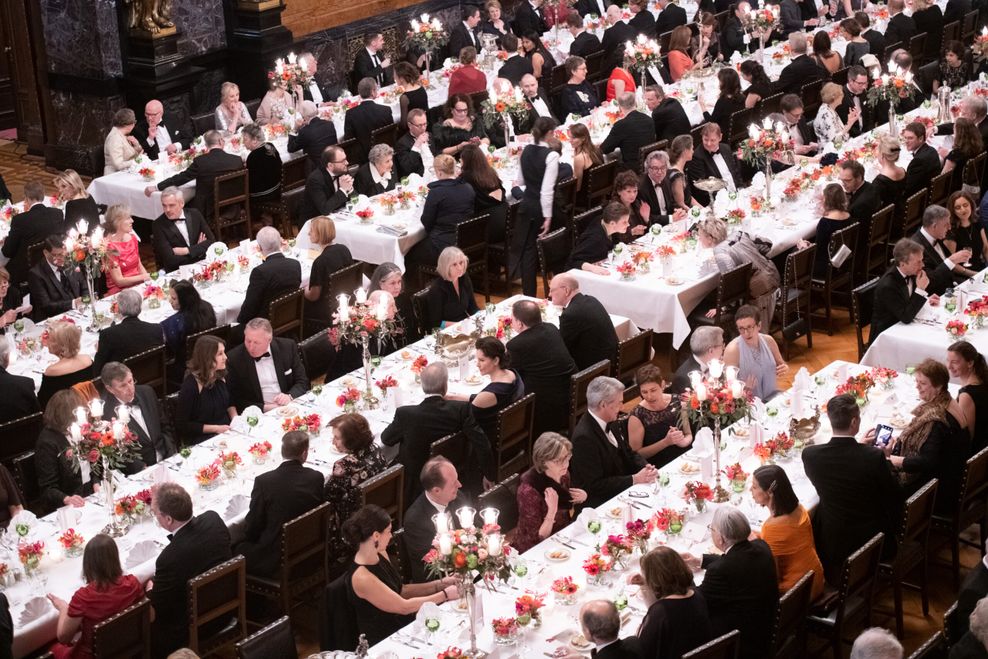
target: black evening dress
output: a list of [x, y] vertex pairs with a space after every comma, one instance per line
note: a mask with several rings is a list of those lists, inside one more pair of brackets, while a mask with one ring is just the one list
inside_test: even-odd
[[[480, 393], [487, 392], [494, 394], [497, 400], [495, 406], [484, 408], [472, 406], [473, 415], [478, 424], [484, 431], [488, 438], [494, 441], [496, 434], [497, 414], [524, 395], [524, 384], [519, 374], [512, 369], [516, 379], [513, 383], [490, 382]], [[470, 396], [471, 403], [478, 394], [474, 394]]]
[[[643, 423], [645, 433], [642, 446], [649, 446], [656, 443], [665, 438], [670, 429], [677, 426], [681, 417], [681, 407], [677, 398], [673, 397], [668, 406], [660, 411], [652, 411], [639, 404], [629, 412]], [[653, 455], [648, 461], [653, 465], [660, 468], [688, 451], [689, 447], [670, 446]]]
[[694, 594], [687, 598], [658, 600], [650, 606], [638, 632], [643, 657], [659, 659], [679, 659], [683, 654], [704, 644], [714, 637], [704, 596], [698, 589], [694, 589]]
[[960, 393], [966, 393], [973, 399], [975, 410], [975, 418], [974, 431], [971, 446], [971, 455], [976, 454], [988, 446], [988, 384], [983, 383], [974, 385], [966, 385], [960, 389]]
[[355, 571], [361, 567], [365, 568], [373, 574], [390, 589], [400, 595], [402, 588], [402, 580], [397, 570], [387, 559], [382, 556], [376, 565], [360, 565], [355, 562], [351, 564], [346, 581], [348, 595], [358, 622], [358, 633], [364, 634], [369, 644], [373, 646], [396, 632], [415, 619], [415, 615], [402, 615], [385, 612], [377, 608], [367, 601], [357, 596], [353, 589], [352, 578]]
[[201, 390], [195, 377], [191, 373], [185, 377], [179, 393], [178, 406], [175, 420], [177, 429], [186, 444], [197, 444], [214, 436], [214, 433], [204, 433], [203, 425], [229, 425], [231, 421], [228, 410], [232, 405], [228, 386], [224, 380], [219, 380]]

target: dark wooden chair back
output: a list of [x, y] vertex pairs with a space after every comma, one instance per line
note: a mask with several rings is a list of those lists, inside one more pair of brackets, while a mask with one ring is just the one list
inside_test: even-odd
[[737, 659], [739, 653], [740, 643], [740, 634], [736, 629], [682, 655], [682, 659]]
[[887, 44], [885, 48], [881, 62], [883, 69], [886, 67], [886, 63], [892, 59], [892, 54], [897, 50], [902, 49], [906, 49], [908, 44], [902, 41], [891, 44]]
[[272, 300], [269, 304], [268, 317], [272, 325], [274, 336], [290, 338], [298, 342], [302, 339], [302, 331], [304, 311], [304, 292], [301, 288]]
[[229, 341], [232, 328], [232, 324], [226, 324], [203, 330], [194, 334], [188, 335], [186, 338], [185, 355], [187, 359], [192, 357], [195, 345], [199, 338], [206, 336], [214, 336], [220, 339], [225, 343]]
[[943, 30], [943, 35], [941, 43], [945, 44], [954, 40], [960, 40], [961, 32], [961, 21], [952, 21], [952, 22], [945, 24]]
[[517, 491], [520, 484], [520, 474], [514, 474], [480, 495], [477, 501], [478, 511], [490, 507], [499, 510], [498, 523], [503, 533], [509, 534], [517, 527], [519, 516], [517, 500]]
[[946, 659], [947, 655], [948, 646], [943, 632], [937, 631], [909, 656], [909, 659]]
[[571, 435], [579, 419], [587, 410], [587, 389], [591, 381], [597, 377], [610, 375], [612, 363], [607, 360], [602, 360], [570, 376], [570, 398], [569, 431]]
[[430, 327], [429, 317], [428, 297], [431, 283], [412, 295], [412, 302], [413, 310], [418, 327], [418, 332], [420, 336], [427, 336], [434, 328]]
[[926, 187], [908, 196], [905, 202], [903, 213], [903, 235], [896, 238], [910, 237], [921, 227], [923, 212], [927, 205], [927, 200], [929, 191]]
[[795, 659], [805, 656], [806, 648], [806, 617], [810, 609], [814, 573], [812, 570], [804, 574], [779, 600], [775, 625], [773, 646], [775, 651], [771, 659]]
[[604, 74], [603, 67], [603, 60], [606, 53], [602, 50], [590, 54], [585, 58], [588, 70], [587, 77], [592, 80], [598, 78]]
[[0, 450], [0, 461], [13, 471], [13, 458], [33, 449], [36, 444], [37, 438], [44, 426], [42, 411], [0, 424], [0, 437], [4, 438]]
[[384, 471], [363, 481], [357, 486], [360, 494], [361, 506], [372, 504], [378, 505], [390, 514], [394, 522], [394, 528], [402, 527], [404, 508], [404, 467], [400, 464], [395, 464]]
[[979, 10], [976, 9], [965, 14], [962, 21], [961, 34], [961, 39], [966, 42], [972, 39], [976, 30], [979, 17]]
[[329, 328], [317, 332], [312, 336], [305, 339], [299, 343], [300, 357], [307, 376], [311, 381], [315, 381], [326, 376], [336, 356], [336, 352], [329, 340]]
[[196, 136], [200, 136], [208, 131], [216, 128], [214, 112], [191, 116], [191, 118], [196, 135]]
[[267, 659], [275, 657], [293, 657], [298, 655], [289, 616], [285, 615], [259, 630], [236, 644], [237, 659]]
[[385, 126], [372, 130], [371, 135], [371, 144], [385, 144], [394, 148], [398, 135], [398, 127], [397, 123], [392, 123]]
[[933, 178], [930, 187], [930, 193], [929, 204], [945, 206], [948, 197], [951, 191], [951, 182], [953, 172], [947, 172], [938, 175]]
[[928, 38], [926, 31], [910, 37], [908, 50], [913, 59], [916, 64], [922, 64], [926, 62], [925, 55], [926, 45]]
[[137, 657], [144, 659], [151, 659], [151, 608], [149, 599], [144, 599], [99, 623], [93, 628], [93, 659], [133, 659]]
[[570, 236], [572, 245], [574, 245], [581, 234], [594, 222], [599, 222], [603, 214], [603, 205], [599, 205], [584, 211], [575, 215], [571, 226], [570, 227], [571, 231]]
[[[330, 504], [327, 502], [283, 524], [281, 543], [281, 590], [290, 594], [297, 594], [326, 583], [326, 573], [325, 568], [327, 560]], [[282, 612], [287, 614], [288, 610]]]
[[812, 273], [815, 256], [816, 245], [811, 244], [807, 247], [790, 253], [786, 260], [778, 311], [777, 315], [779, 319], [782, 338], [782, 348], [785, 358], [789, 359], [790, 344], [803, 335], [807, 338], [807, 347], [812, 349], [812, 335], [810, 306]]
[[588, 209], [601, 204], [605, 202], [612, 192], [614, 180], [618, 170], [619, 162], [615, 160], [591, 167], [587, 172], [583, 192], [583, 207]]
[[35, 455], [33, 451], [28, 451], [12, 458], [13, 469], [12, 473], [25, 502], [25, 507], [32, 509], [41, 509], [40, 498], [41, 492], [38, 483]]
[[730, 118], [729, 129], [727, 139], [728, 143], [734, 148], [744, 139], [748, 136], [748, 126], [754, 122], [757, 109], [756, 107], [742, 109], [733, 113]]
[[575, 214], [577, 195], [577, 179], [570, 177], [562, 181], [557, 182], [554, 195], [553, 212], [553, 226], [568, 226]]
[[40, 262], [43, 257], [44, 245], [46, 244], [42, 241], [28, 246], [27, 255], [29, 268], [32, 268]]
[[613, 373], [615, 377], [625, 385], [624, 400], [628, 401], [639, 396], [639, 386], [635, 379], [635, 374], [640, 367], [651, 362], [653, 355], [652, 343], [654, 334], [652, 329], [648, 329], [640, 332], [636, 335], [619, 342], [618, 351]]
[[801, 95], [804, 105], [804, 115], [807, 121], [811, 121], [816, 115], [821, 103], [820, 93], [823, 85], [826, 81], [822, 79], [801, 86]]
[[282, 190], [283, 194], [289, 191], [299, 188], [304, 188], [308, 173], [307, 165], [309, 160], [303, 156], [301, 156], [284, 161], [282, 167]]
[[158, 398], [162, 398], [167, 395], [167, 358], [165, 346], [161, 345], [125, 359], [123, 363], [130, 368], [135, 382], [149, 386], [154, 390]]
[[531, 464], [532, 435], [535, 412], [535, 393], [529, 393], [506, 407], [497, 413], [495, 437], [491, 438], [496, 468], [495, 480], [500, 481], [511, 475], [525, 471]]
[[842, 86], [846, 85], [848, 78], [849, 71], [849, 67], [845, 66], [834, 73], [831, 77], [831, 82]]
[[898, 546], [913, 542], [926, 546], [933, 515], [938, 483], [937, 479], [932, 479], [919, 490], [912, 495], [905, 503], [900, 527], [898, 531]]
[[363, 281], [362, 268], [364, 264], [360, 261], [356, 261], [349, 266], [339, 269], [330, 275], [328, 285], [329, 293], [334, 301], [341, 294], [353, 295], [355, 290], [362, 286]]
[[757, 115], [759, 120], [762, 120], [771, 114], [779, 113], [781, 110], [781, 99], [784, 94], [778, 93], [761, 100], [757, 107], [758, 111]]
[[835, 616], [835, 627], [839, 629], [844, 621], [847, 611], [847, 605], [853, 601], [863, 601], [865, 607], [870, 610], [878, 568], [881, 558], [881, 553], [884, 537], [883, 533], [878, 533], [863, 546], [846, 559], [842, 569]]
[[366, 158], [361, 154], [360, 147], [355, 137], [341, 141], [336, 145], [341, 148], [346, 155], [350, 166], [360, 166]]
[[[253, 238], [252, 223], [250, 211], [249, 174], [247, 168], [218, 176], [214, 179], [213, 201], [213, 229], [217, 240], [221, 242], [225, 240], [224, 233], [235, 226], [244, 225], [246, 238]], [[226, 213], [229, 217], [224, 219], [224, 211], [227, 207], [238, 211]]]
[[537, 238], [537, 250], [541, 275], [543, 282], [543, 291], [549, 291], [549, 281], [553, 275], [564, 271], [574, 244], [570, 238], [571, 229], [564, 227], [555, 230], [543, 237]]
[[456, 432], [433, 442], [430, 446], [430, 457], [442, 456], [448, 459], [452, 463], [459, 468], [466, 464], [468, 453], [468, 444], [465, 435], [461, 432]]
[[[246, 605], [246, 562], [244, 557], [239, 555], [195, 577], [188, 581], [189, 648], [201, 657], [233, 645], [247, 636]], [[230, 619], [230, 623], [208, 638], [201, 638], [202, 628], [215, 621]]]
[[944, 612], [943, 631], [948, 646], [952, 646], [958, 642], [968, 627], [968, 621], [958, 614], [958, 602], [956, 601]]
[[873, 277], [880, 277], [888, 267], [889, 262], [888, 255], [888, 250], [894, 218], [895, 209], [894, 205], [889, 205], [874, 214], [869, 229], [866, 253], [861, 255], [859, 261], [862, 279]]
[[879, 278], [874, 278], [852, 290], [852, 313], [857, 342], [858, 360], [862, 359], [868, 347], [869, 343], [864, 334], [864, 328], [870, 326], [873, 314], [875, 291]]

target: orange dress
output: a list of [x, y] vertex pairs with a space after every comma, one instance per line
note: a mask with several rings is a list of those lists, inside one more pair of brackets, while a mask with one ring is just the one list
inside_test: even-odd
[[681, 51], [677, 50], [673, 50], [668, 53], [668, 66], [671, 78], [673, 82], [677, 82], [692, 65], [693, 61], [688, 55]]
[[636, 85], [633, 77], [626, 69], [619, 67], [613, 69], [608, 81], [606, 91], [606, 102], [615, 99], [616, 95], [614, 83], [617, 79], [624, 82], [624, 91], [634, 93], [636, 90]]
[[761, 537], [770, 547], [776, 562], [780, 593], [786, 593], [808, 570], [813, 570], [814, 574], [811, 598], [815, 599], [823, 592], [824, 584], [823, 568], [815, 548], [810, 516], [801, 504], [796, 511], [797, 521], [794, 523], [791, 516], [779, 517], [771, 517], [764, 522], [761, 531]]

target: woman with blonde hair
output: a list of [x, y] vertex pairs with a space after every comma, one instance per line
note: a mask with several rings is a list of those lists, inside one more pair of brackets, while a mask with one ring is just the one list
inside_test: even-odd
[[68, 227], [75, 227], [79, 220], [85, 220], [88, 224], [90, 232], [99, 224], [99, 210], [95, 201], [88, 193], [78, 173], [72, 169], [68, 169], [55, 175], [53, 183], [56, 188], [59, 201], [64, 203], [64, 217]]
[[237, 84], [230, 82], [224, 82], [221, 87], [221, 103], [215, 108], [215, 126], [217, 130], [233, 133], [246, 124], [252, 123], [252, 119], [245, 104], [240, 101], [240, 91]]
[[47, 331], [47, 346], [50, 353], [59, 359], [44, 371], [38, 397], [41, 406], [45, 407], [54, 394], [58, 391], [69, 388], [78, 383], [91, 380], [93, 376], [92, 369], [93, 360], [80, 352], [82, 330], [72, 322], [59, 320], [49, 324]]
[[888, 205], [898, 205], [901, 201], [904, 194], [906, 170], [897, 164], [901, 151], [901, 145], [898, 138], [883, 133], [879, 138], [879, 165], [880, 169], [873, 182], [880, 199], [880, 205], [883, 209]]
[[180, 389], [176, 417], [176, 426], [185, 444], [196, 444], [229, 430], [231, 421], [236, 415], [236, 407], [232, 404], [229, 389], [225, 381], [227, 357], [224, 342], [216, 336], [208, 335], [197, 338], [188, 363], [188, 372]]
[[851, 127], [859, 120], [860, 112], [857, 108], [852, 106], [848, 113], [847, 121], [842, 122], [837, 113], [837, 108], [842, 104], [844, 96], [842, 86], [829, 82], [823, 85], [820, 94], [821, 104], [816, 117], [813, 122], [813, 127], [820, 144], [827, 144], [845, 141], [848, 137]]
[[148, 281], [150, 277], [140, 259], [138, 238], [133, 232], [134, 221], [128, 206], [121, 204], [108, 207], [104, 221], [105, 234], [108, 250], [104, 269], [107, 281], [107, 295], [112, 295], [126, 288]]
[[123, 108], [116, 111], [113, 117], [112, 126], [104, 141], [104, 176], [128, 169], [135, 158], [144, 152], [138, 141], [131, 133], [136, 125], [136, 116], [132, 109]]
[[[20, 314], [18, 310], [23, 306], [23, 296], [18, 287], [10, 285], [10, 275], [8, 270], [0, 265], [0, 335], [5, 334], [7, 328], [11, 323], [15, 322]], [[30, 306], [22, 313], [30, 315], [31, 309]]]
[[444, 248], [438, 257], [437, 270], [439, 277], [431, 284], [427, 298], [427, 327], [431, 329], [468, 318], [479, 310], [474, 294], [471, 281], [467, 272], [469, 265], [469, 259], [459, 247], [452, 246]]
[[574, 123], [568, 129], [571, 145], [573, 149], [573, 174], [577, 184], [577, 192], [582, 188], [585, 174], [590, 168], [604, 163], [604, 157], [598, 146], [593, 143], [588, 129], [584, 124]]
[[480, 30], [482, 34], [491, 34], [496, 37], [500, 46], [500, 38], [509, 32], [511, 28], [510, 23], [502, 17], [502, 8], [501, 3], [497, 0], [489, 0], [484, 5], [487, 18], [483, 20], [480, 26]]
[[350, 251], [345, 245], [335, 244], [336, 230], [333, 220], [325, 216], [318, 216], [310, 220], [308, 234], [313, 250], [322, 250], [313, 262], [309, 281], [304, 291], [305, 303], [304, 318], [307, 326], [306, 335], [311, 335], [329, 326], [332, 321], [332, 292], [329, 288], [330, 277], [340, 270], [353, 264], [353, 259]]

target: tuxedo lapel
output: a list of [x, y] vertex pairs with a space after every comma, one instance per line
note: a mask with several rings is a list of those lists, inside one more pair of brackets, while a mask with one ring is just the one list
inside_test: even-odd
[[[173, 245], [191, 247], [184, 237], [175, 225], [175, 221], [169, 219], [167, 224], [165, 225], [166, 231], [169, 235], [169, 242]], [[190, 235], [190, 241], [192, 236], [191, 224], [188, 218], [186, 218], [186, 225]]]
[[[56, 277], [54, 272], [46, 260], [41, 264], [41, 269], [47, 281], [50, 288], [54, 294], [52, 297], [57, 297], [61, 298], [71, 293], [69, 289], [68, 276], [63, 270], [61, 283]], [[73, 299], [76, 296], [72, 295]]]

